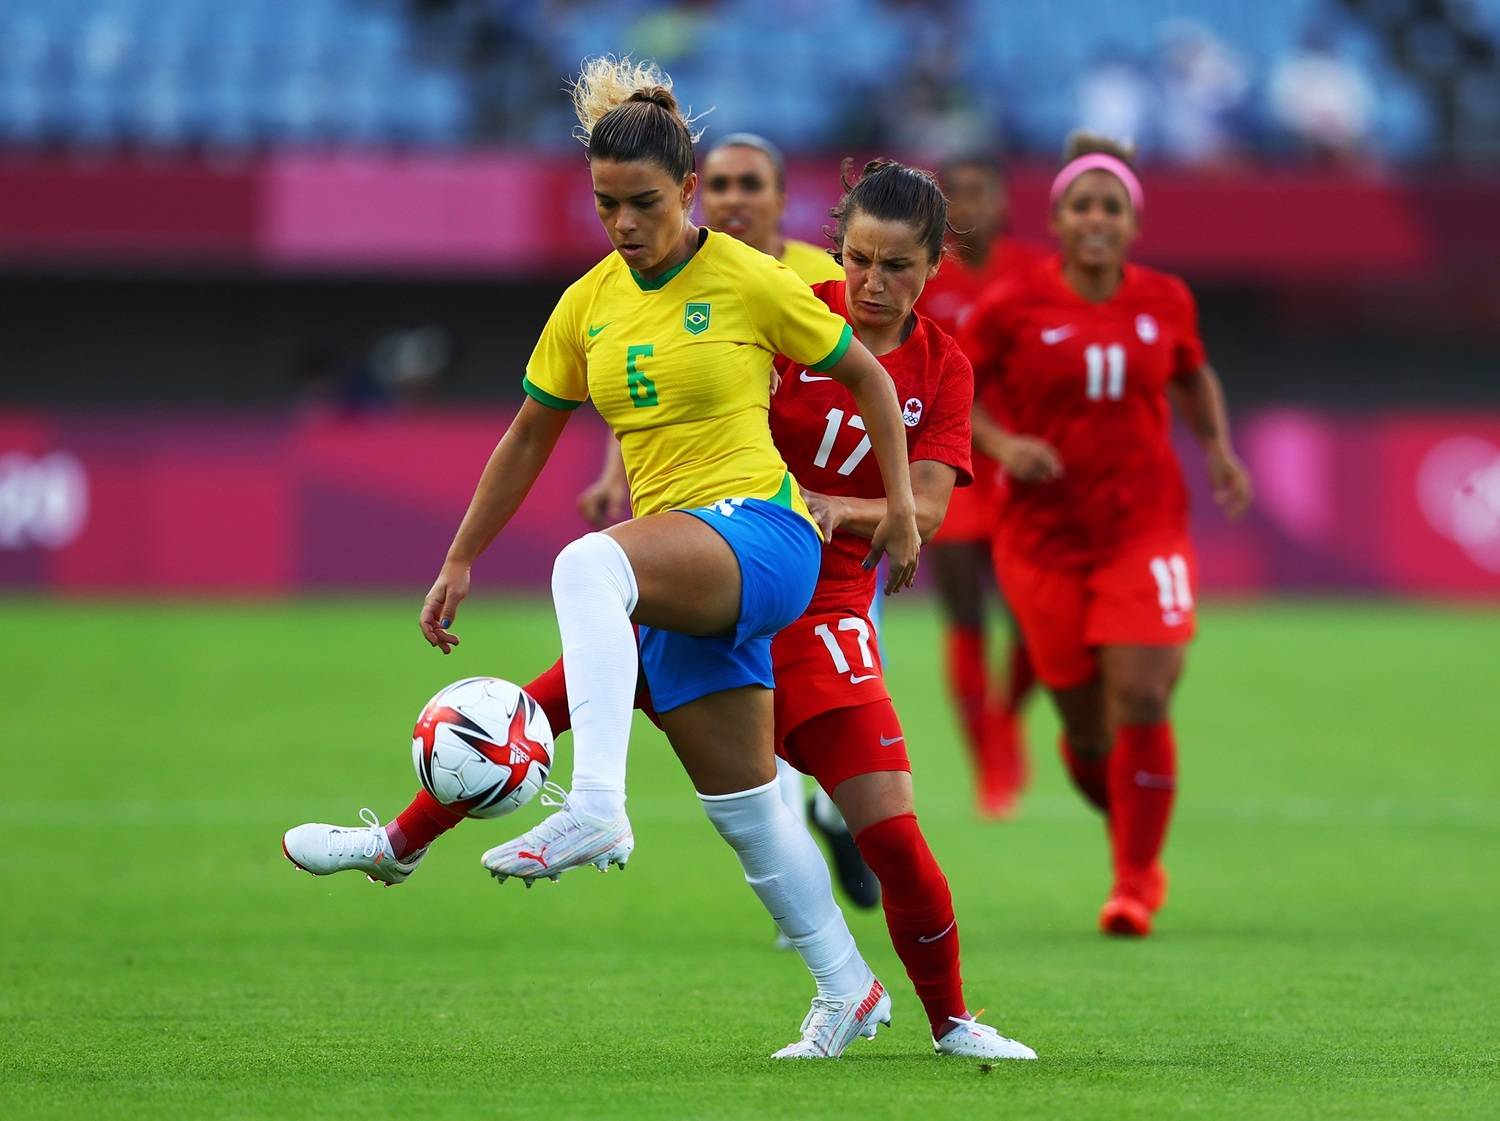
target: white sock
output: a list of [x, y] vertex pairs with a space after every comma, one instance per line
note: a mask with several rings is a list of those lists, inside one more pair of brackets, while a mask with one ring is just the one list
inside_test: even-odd
[[832, 895], [830, 876], [822, 856], [807, 830], [787, 814], [774, 780], [760, 787], [724, 796], [699, 795], [710, 821], [737, 853], [747, 881], [810, 970], [822, 996], [843, 999], [867, 989], [872, 976]]
[[804, 779], [802, 773], [778, 756], [776, 763], [778, 790], [783, 803], [795, 819], [805, 827], [808, 813], [806, 800], [804, 796]]
[[828, 832], [849, 832], [847, 824], [836, 804], [820, 785], [814, 789], [814, 802], [812, 813], [817, 822]]
[[638, 587], [628, 559], [620, 545], [604, 533], [591, 533], [566, 545], [555, 560], [551, 589], [561, 638], [572, 725], [574, 760], [569, 805], [586, 815], [611, 822], [624, 818], [626, 764], [638, 670], [638, 649], [629, 616], [638, 600]]

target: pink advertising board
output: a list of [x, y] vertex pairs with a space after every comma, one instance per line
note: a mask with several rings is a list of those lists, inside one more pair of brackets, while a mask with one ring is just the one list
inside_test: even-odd
[[[422, 590], [430, 579], [509, 413], [464, 411], [357, 417], [277, 417], [0, 413], [0, 590], [72, 594], [287, 594], [324, 589]], [[1251, 516], [1232, 526], [1215, 509], [1202, 484], [1201, 458], [1189, 442], [1181, 448], [1194, 500], [1194, 528], [1206, 593], [1323, 592], [1433, 596], [1500, 601], [1500, 414], [1385, 414], [1349, 416], [1288, 409], [1249, 414], [1241, 423], [1238, 441], [1256, 476], [1260, 499]], [[584, 531], [574, 500], [598, 466], [605, 433], [599, 419], [586, 411], [576, 416], [520, 515], [475, 570], [481, 587], [544, 591], [552, 559], [563, 544]]]
[[[439, 272], [569, 272], [597, 261], [609, 248], [596, 219], [582, 150], [570, 156], [542, 157], [512, 153], [406, 155], [287, 153], [226, 165], [181, 156], [140, 162], [126, 157], [74, 161], [50, 155], [15, 156], [0, 166], [0, 264], [213, 265], [286, 272], [329, 270], [382, 273]], [[1143, 259], [1197, 277], [1346, 277], [1353, 271], [1412, 277], [1488, 274], [1500, 245], [1500, 223], [1474, 223], [1465, 216], [1492, 210], [1500, 193], [1500, 176], [1431, 173], [1406, 179], [1324, 168], [1237, 171], [1152, 168], [1147, 172], [1152, 214], [1139, 249]], [[796, 158], [788, 167], [788, 233], [818, 241], [839, 190], [839, 153]], [[1020, 163], [1011, 172], [1012, 216], [1019, 236], [1045, 241], [1051, 166]]]

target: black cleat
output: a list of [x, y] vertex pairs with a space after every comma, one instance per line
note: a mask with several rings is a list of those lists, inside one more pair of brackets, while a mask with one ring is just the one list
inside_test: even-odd
[[862, 909], [874, 909], [880, 902], [880, 889], [878, 880], [861, 855], [852, 835], [847, 828], [831, 828], [819, 819], [815, 811], [814, 800], [809, 800], [809, 821], [826, 843], [832, 856], [837, 879], [851, 903]]

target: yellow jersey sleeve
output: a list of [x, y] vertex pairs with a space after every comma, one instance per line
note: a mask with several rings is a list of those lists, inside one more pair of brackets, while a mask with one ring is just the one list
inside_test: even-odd
[[581, 281], [570, 286], [552, 312], [527, 364], [523, 384], [526, 393], [541, 404], [555, 409], [574, 410], [588, 398], [588, 366], [584, 343], [587, 314], [590, 303], [588, 287]]
[[765, 266], [745, 269], [740, 281], [741, 295], [752, 318], [757, 343], [773, 354], [781, 354], [814, 372], [835, 366], [848, 349], [853, 337], [851, 326], [814, 295], [811, 288], [789, 268], [762, 255]]
[[830, 254], [814, 245], [794, 239], [786, 239], [780, 260], [810, 286], [829, 280], [841, 280], [845, 278], [843, 269]]

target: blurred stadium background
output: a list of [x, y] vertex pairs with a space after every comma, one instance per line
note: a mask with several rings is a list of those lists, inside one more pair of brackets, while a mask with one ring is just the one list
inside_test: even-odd
[[[1209, 513], [1196, 519], [1209, 592], [1336, 591], [1494, 597], [1500, 589], [1500, 220], [1500, 0], [1266, 0], [1260, 3], [1078, 0], [1064, 21], [1042, 0], [851, 3], [840, 0], [510, 3], [494, 0], [6, 0], [0, 7], [0, 334], [6, 349], [0, 392], [0, 587], [69, 591], [252, 592], [422, 585], [517, 387], [535, 333], [562, 287], [604, 251], [561, 84], [587, 52], [632, 50], [659, 58], [714, 134], [760, 129], [791, 152], [789, 233], [818, 241], [842, 156], [888, 152], [931, 163], [958, 149], [993, 147], [1011, 166], [1013, 228], [1042, 241], [1046, 179], [1067, 132], [1080, 124], [1139, 141], [1152, 197], [1140, 259], [1185, 274], [1200, 295], [1206, 341], [1224, 377], [1262, 500], [1253, 519], [1233, 529]], [[535, 583], [576, 528], [570, 495], [591, 470], [601, 428], [576, 423], [504, 565], [481, 570], [486, 585]]]
[[[697, 0], [0, 0], [0, 771], [13, 903], [1, 918], [0, 1018], [14, 1047], [0, 1071], [0, 1114], [18, 1117], [329, 1117], [416, 1105], [424, 1116], [819, 1117], [842, 1094], [851, 1116], [993, 1115], [1000, 1094], [1015, 1116], [1494, 1116], [1495, 864], [1500, 776], [1492, 750], [1500, 601], [1500, 0]], [[478, 567], [461, 658], [435, 658], [410, 625], [485, 458], [517, 403], [524, 359], [562, 288], [606, 252], [562, 84], [588, 52], [654, 55], [714, 136], [759, 129], [789, 151], [789, 234], [818, 241], [843, 157], [889, 153], [932, 165], [956, 149], [995, 148], [1007, 161], [1015, 233], [1044, 241], [1046, 187], [1068, 131], [1082, 125], [1138, 140], [1149, 203], [1138, 258], [1189, 279], [1260, 496], [1248, 519], [1229, 526], [1202, 492], [1199, 453], [1183, 444], [1208, 607], [1180, 713], [1185, 788], [1170, 850], [1175, 904], [1147, 944], [1100, 944], [1090, 923], [1106, 885], [1095, 824], [1060, 777], [1046, 705], [1031, 709], [1035, 777], [1018, 821], [980, 832], [942, 688], [936, 613], [904, 596], [890, 610], [890, 675], [918, 760], [921, 812], [960, 901], [970, 987], [1049, 1061], [986, 1079], [934, 1060], [876, 913], [850, 915], [903, 1012], [893, 1039], [818, 1073], [766, 1069], [808, 995], [656, 736], [642, 735], [632, 760], [632, 808], [641, 845], [629, 877], [498, 897], [472, 861], [501, 825], [444, 848], [402, 892], [293, 876], [274, 843], [297, 820], [349, 820], [364, 801], [390, 815], [411, 788], [404, 734], [421, 701], [451, 677], [485, 671], [527, 681], [556, 651], [544, 580], [557, 549], [582, 530], [573, 498], [598, 467], [604, 427], [583, 410], [514, 526]], [[592, 969], [600, 930], [620, 937], [611, 969]]]

